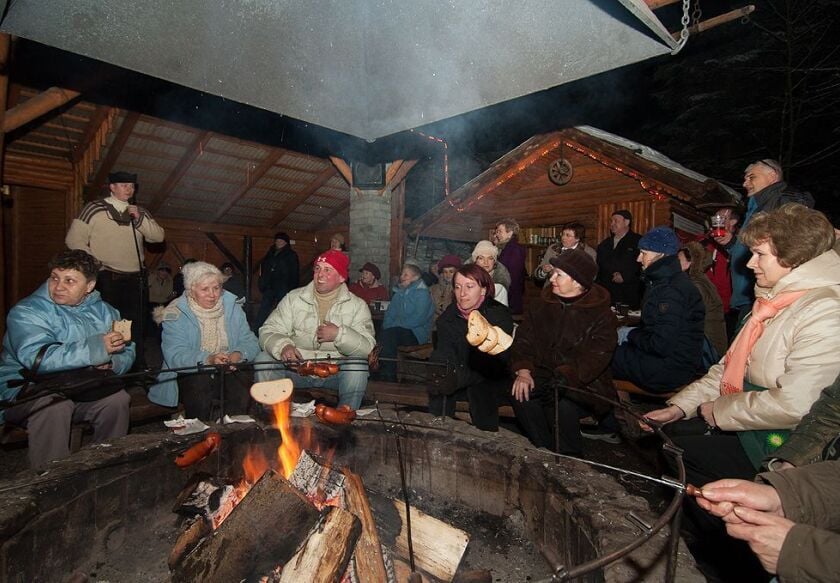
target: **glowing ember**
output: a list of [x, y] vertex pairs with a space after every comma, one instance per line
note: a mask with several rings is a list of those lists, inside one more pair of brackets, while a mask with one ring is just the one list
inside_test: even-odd
[[246, 483], [252, 485], [256, 483], [259, 479], [270, 467], [268, 461], [262, 451], [252, 447], [249, 450], [243, 462], [244, 478]]

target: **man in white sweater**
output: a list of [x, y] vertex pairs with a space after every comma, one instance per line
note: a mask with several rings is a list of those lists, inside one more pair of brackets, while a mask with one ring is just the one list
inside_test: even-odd
[[121, 317], [132, 321], [132, 338], [136, 344], [136, 356], [135, 367], [141, 368], [145, 366], [143, 337], [141, 323], [145, 317], [145, 284], [143, 280], [143, 265], [144, 241], [155, 243], [164, 241], [164, 229], [155, 221], [147, 210], [134, 204], [133, 198], [137, 187], [137, 175], [126, 172], [109, 173], [109, 197], [88, 203], [73, 221], [64, 241], [69, 249], [81, 249], [91, 254], [104, 265], [97, 279], [97, 288], [105, 301], [119, 310]]

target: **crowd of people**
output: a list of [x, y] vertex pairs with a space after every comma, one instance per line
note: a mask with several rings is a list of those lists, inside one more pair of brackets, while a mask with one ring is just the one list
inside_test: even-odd
[[[468, 258], [448, 253], [425, 270], [409, 258], [392, 281], [372, 261], [364, 261], [353, 282], [345, 237], [337, 233], [311, 264], [312, 281], [301, 287], [299, 258], [287, 233], [279, 232], [260, 264], [258, 286], [262, 296], [252, 322], [246, 314], [244, 282], [233, 265], [187, 260], [176, 275], [163, 263], [143, 282], [143, 243], [163, 241], [165, 231], [133, 199], [137, 176], [121, 172], [110, 175], [109, 197], [86, 205], [67, 232], [67, 248], [52, 261], [48, 281], [10, 310], [0, 363], [0, 383], [7, 422], [28, 428], [30, 464], [35, 468], [68, 454], [67, 435], [74, 420], [90, 421], [96, 442], [127, 433], [129, 397], [116, 379], [142, 363], [144, 324], [159, 331], [163, 365], [147, 396], [163, 406], [183, 405], [187, 416], [211, 420], [217, 376], [225, 376], [227, 412], [254, 412], [247, 390], [253, 382], [289, 377], [297, 387], [322, 387], [337, 392], [339, 405], [361, 407], [370, 375], [367, 357], [380, 346], [379, 380], [395, 382], [398, 347], [432, 344], [430, 361], [447, 369], [450, 379], [429, 392], [429, 411], [438, 416], [454, 416], [456, 400], [467, 400], [472, 424], [484, 431], [499, 430], [498, 405], [511, 404], [522, 431], [535, 446], [563, 454], [583, 455], [586, 436], [618, 443], [614, 379], [623, 379], [667, 398], [666, 405], [646, 414], [646, 423], [663, 427], [684, 453], [688, 481], [701, 487], [701, 495], [687, 503], [685, 526], [697, 558], [737, 556], [739, 538], [755, 551], [754, 564], [738, 560], [739, 577], [758, 564], [770, 573], [808, 572], [815, 567], [789, 544], [835, 545], [838, 516], [814, 517], [795, 496], [797, 488], [814, 488], [814, 499], [830, 498], [817, 479], [836, 479], [840, 442], [840, 265], [836, 230], [809, 195], [791, 190], [775, 160], [759, 160], [745, 169], [746, 210], [730, 206], [715, 209], [712, 231], [694, 239], [663, 225], [636, 234], [629, 210], [615, 210], [609, 221], [610, 235], [596, 246], [587, 245], [585, 226], [578, 221], [563, 225], [559, 240], [547, 248], [530, 275], [516, 220], [499, 220], [488, 240], [478, 241]], [[53, 373], [83, 371], [108, 376], [107, 393], [26, 396], [28, 391]], [[513, 340], [508, 350], [484, 351], [467, 341], [468, 321], [474, 312]], [[328, 377], [301, 375], [295, 366], [309, 359], [352, 359], [353, 364]], [[760, 532], [783, 532], [772, 551]], [[582, 417], [593, 417], [598, 428], [581, 430]], [[526, 281], [537, 287], [533, 299], [525, 301]], [[114, 324], [123, 318], [134, 322], [129, 330]], [[627, 326], [627, 314], [638, 309], [636, 321]], [[381, 315], [378, 330], [371, 312]]]

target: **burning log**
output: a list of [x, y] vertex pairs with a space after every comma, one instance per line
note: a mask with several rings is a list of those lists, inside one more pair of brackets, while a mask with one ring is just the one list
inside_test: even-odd
[[321, 522], [321, 513], [283, 478], [269, 471], [254, 486], [242, 501], [212, 535], [205, 538], [178, 564], [172, 574], [172, 582], [201, 581], [205, 583], [239, 581], [260, 576], [271, 572], [277, 564], [286, 564]]
[[173, 547], [168, 558], [167, 563], [170, 570], [175, 570], [180, 563], [184, 556], [194, 549], [204, 537], [208, 535], [212, 530], [210, 524], [206, 518], [202, 517], [198, 517], [185, 531], [181, 533]]
[[345, 468], [343, 472], [345, 479], [345, 490], [347, 509], [358, 517], [362, 524], [362, 534], [356, 546], [354, 556], [355, 572], [358, 583], [377, 583], [389, 580], [387, 574], [382, 554], [381, 546], [370, 504], [361, 479], [358, 475]]
[[301, 583], [305, 582], [332, 583], [340, 580], [348, 565], [362, 529], [360, 521], [351, 513], [336, 507], [329, 506], [324, 509], [326, 514], [323, 521], [308, 538], [302, 547], [283, 568], [279, 583]]
[[345, 481], [345, 477], [341, 472], [334, 470], [327, 464], [321, 463], [309, 450], [304, 450], [301, 454], [293, 471], [289, 478], [289, 482], [312, 500], [317, 500], [324, 503], [334, 502], [343, 506], [343, 500]]

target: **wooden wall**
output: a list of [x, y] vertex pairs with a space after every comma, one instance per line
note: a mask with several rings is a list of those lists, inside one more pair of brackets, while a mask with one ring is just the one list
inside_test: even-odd
[[609, 216], [614, 209], [627, 208], [638, 218], [636, 230], [671, 221], [668, 201], [655, 202], [649, 193], [640, 186], [639, 182], [577, 152], [566, 149], [564, 154], [574, 166], [574, 176], [568, 184], [558, 187], [548, 179], [547, 169], [557, 156], [547, 156], [535, 163], [515, 179], [491, 191], [462, 213], [452, 212], [437, 223], [423, 232], [423, 236], [476, 241], [487, 236], [498, 220], [508, 217], [514, 218], [524, 227], [561, 225], [573, 221], [581, 222], [586, 228], [586, 243], [594, 246], [609, 233]]

